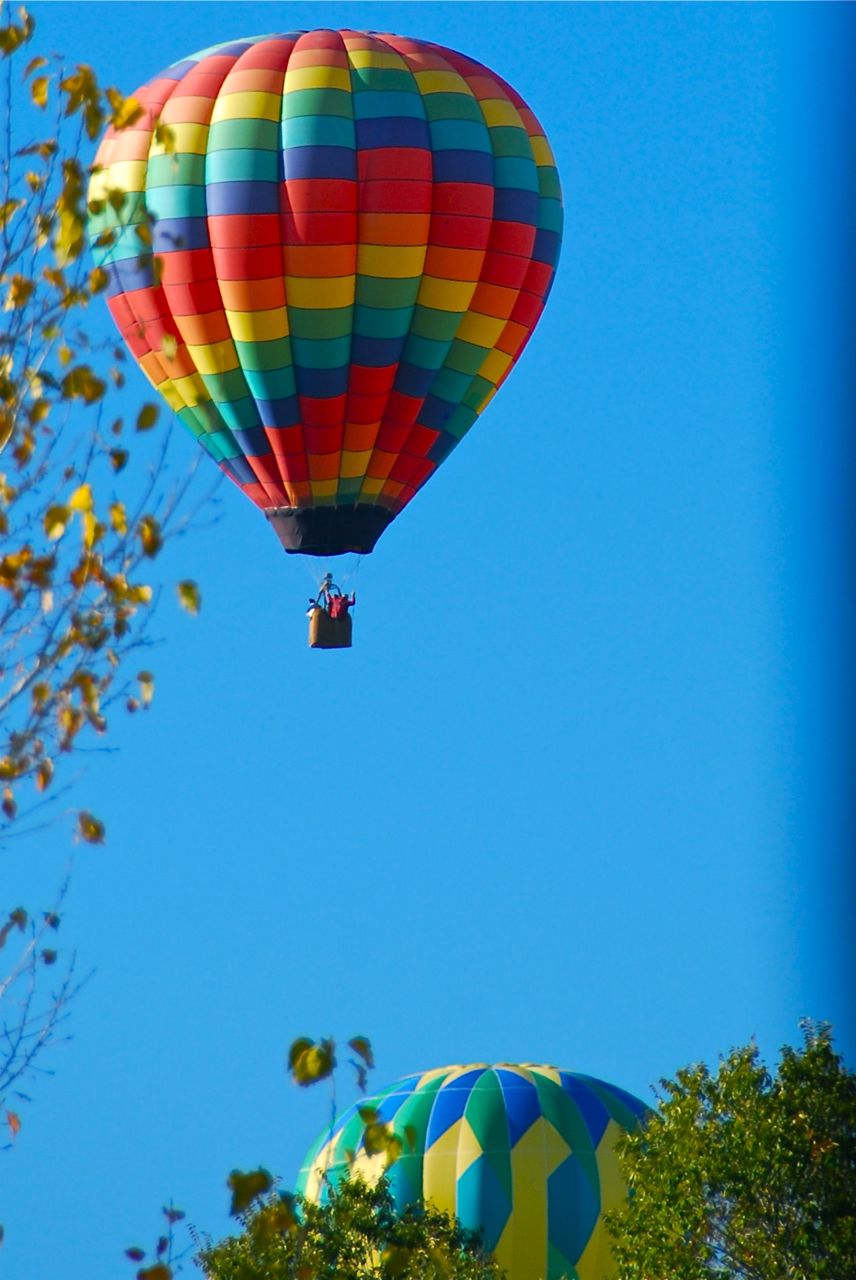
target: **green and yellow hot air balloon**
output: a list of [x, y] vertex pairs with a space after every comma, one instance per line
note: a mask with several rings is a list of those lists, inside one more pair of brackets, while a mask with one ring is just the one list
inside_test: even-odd
[[465, 1227], [482, 1232], [483, 1240], [512, 1280], [602, 1280], [613, 1271], [603, 1214], [620, 1205], [626, 1194], [613, 1146], [620, 1133], [638, 1128], [648, 1108], [622, 1089], [592, 1077], [544, 1065], [479, 1064], [440, 1068], [403, 1078], [343, 1114], [331, 1133], [329, 1129], [306, 1155], [296, 1189], [310, 1200], [323, 1201], [332, 1187], [351, 1174], [375, 1181], [385, 1169], [386, 1154], [368, 1155], [363, 1140], [365, 1122], [359, 1111], [368, 1105], [401, 1141], [402, 1154], [389, 1170], [389, 1183], [398, 1209], [422, 1198], [457, 1216]]

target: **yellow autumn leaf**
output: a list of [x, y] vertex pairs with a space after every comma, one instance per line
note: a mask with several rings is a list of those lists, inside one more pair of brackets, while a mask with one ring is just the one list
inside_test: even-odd
[[111, 108], [111, 123], [117, 129], [121, 130], [136, 122], [143, 113], [143, 107], [137, 99], [131, 96], [125, 98], [116, 88], [109, 87], [104, 91]]
[[109, 282], [109, 274], [101, 267], [96, 267], [90, 273], [88, 281], [88, 287], [90, 292], [94, 294], [102, 292], [107, 286]]
[[173, 360], [177, 354], [178, 344], [177, 340], [175, 336], [167, 333], [164, 336], [162, 343], [162, 351], [168, 360]]
[[92, 511], [84, 511], [82, 514], [82, 530], [83, 542], [86, 549], [90, 550], [102, 535], [104, 526], [97, 521]]
[[25, 204], [24, 200], [20, 199], [9, 199], [0, 204], [0, 229], [6, 226], [11, 217]]
[[29, 300], [35, 289], [35, 281], [30, 278], [19, 273], [11, 276], [4, 304], [4, 310], [9, 311], [22, 306]]
[[68, 500], [68, 506], [71, 510], [81, 512], [92, 511], [94, 502], [91, 484], [87, 482], [77, 487]]
[[166, 154], [170, 154], [175, 151], [176, 143], [175, 131], [168, 124], [158, 123], [155, 128], [154, 133], [154, 138], [156, 143], [161, 146]]
[[81, 811], [78, 815], [78, 825], [77, 829], [79, 838], [90, 844], [103, 844], [105, 837], [105, 828], [103, 823], [88, 811]]
[[43, 56], [35, 56], [30, 61], [24, 70], [22, 78], [26, 80], [34, 71], [38, 70], [47, 65], [47, 59]]
[[48, 786], [52, 779], [54, 771], [54, 767], [51, 759], [44, 759], [40, 763], [36, 771], [35, 782], [36, 787], [39, 792], [43, 792]]
[[153, 699], [154, 691], [154, 678], [151, 672], [147, 671], [141, 671], [137, 677], [140, 687], [140, 697], [143, 705], [146, 706], [150, 705]]
[[129, 455], [127, 451], [123, 449], [113, 449], [109, 451], [110, 460], [114, 471], [117, 473], [123, 469], [127, 463]]
[[96, 376], [91, 368], [85, 365], [78, 365], [63, 378], [61, 385], [61, 392], [64, 399], [71, 399], [78, 398], [89, 404], [96, 402], [102, 398], [106, 389], [106, 384]]
[[162, 545], [162, 537], [159, 522], [152, 516], [148, 515], [143, 517], [138, 526], [137, 532], [141, 542], [143, 551], [146, 556], [151, 558], [157, 555]]
[[180, 605], [189, 613], [194, 616], [198, 614], [201, 606], [201, 594], [198, 586], [193, 580], [183, 580], [177, 584], [177, 592]]
[[159, 414], [159, 409], [154, 403], [148, 402], [141, 408], [136, 421], [136, 431], [145, 431], [151, 429], [157, 421]]
[[118, 501], [110, 505], [109, 512], [111, 524], [115, 532], [123, 535], [128, 531], [127, 519], [125, 507], [123, 503]]
[[43, 108], [47, 105], [49, 80], [47, 76], [42, 75], [35, 78], [32, 83], [31, 88], [31, 96], [34, 103], [39, 107]]
[[65, 533], [70, 513], [68, 507], [60, 504], [55, 504], [48, 508], [44, 517], [44, 527], [47, 537], [52, 541], [59, 539]]

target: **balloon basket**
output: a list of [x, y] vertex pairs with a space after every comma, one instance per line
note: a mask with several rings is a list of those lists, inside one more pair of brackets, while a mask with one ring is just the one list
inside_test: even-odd
[[323, 608], [314, 608], [310, 614], [308, 639], [309, 647], [319, 649], [339, 649], [352, 647], [352, 619], [350, 615], [334, 618]]

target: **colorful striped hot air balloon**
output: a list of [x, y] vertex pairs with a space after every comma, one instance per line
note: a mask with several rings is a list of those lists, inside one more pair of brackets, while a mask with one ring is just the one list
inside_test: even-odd
[[426, 42], [366, 32], [322, 30], [241, 39], [207, 49], [166, 69], [134, 94], [145, 109], [131, 127], [104, 135], [90, 191], [90, 236], [96, 261], [109, 272], [108, 307], [143, 371], [209, 455], [270, 519], [286, 549], [316, 555], [366, 551], [459, 442], [505, 378], [533, 331], [553, 279], [560, 241], [562, 200], [552, 154], [538, 121], [513, 89], [471, 58]]
[[333, 1130], [324, 1134], [306, 1156], [296, 1189], [309, 1199], [323, 1201], [332, 1187], [352, 1172], [372, 1182], [384, 1171], [385, 1154], [367, 1156], [361, 1139], [365, 1125], [358, 1108], [371, 1107], [401, 1141], [403, 1153], [388, 1172], [397, 1207], [425, 1198], [459, 1218], [465, 1227], [483, 1232], [483, 1240], [512, 1280], [602, 1280], [613, 1272], [603, 1213], [620, 1205], [626, 1193], [613, 1148], [620, 1132], [637, 1128], [647, 1109], [642, 1102], [617, 1087], [591, 1077], [544, 1065], [477, 1064], [446, 1067], [405, 1078], [344, 1113]]

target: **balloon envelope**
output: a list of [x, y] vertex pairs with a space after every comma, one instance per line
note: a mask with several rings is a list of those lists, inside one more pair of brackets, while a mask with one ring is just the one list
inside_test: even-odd
[[125, 340], [149, 379], [217, 464], [273, 522], [286, 548], [318, 555], [371, 550], [375, 541], [461, 439], [501, 384], [532, 333], [553, 279], [561, 232], [561, 196], [553, 158], [539, 122], [514, 90], [473, 59], [426, 42], [375, 33], [323, 30], [248, 38], [206, 49], [166, 69], [134, 94], [144, 110], [128, 128], [108, 130], [98, 151], [90, 195], [90, 238], [96, 262], [107, 270], [109, 308]]
[[324, 1200], [333, 1186], [349, 1175], [348, 1152], [355, 1153], [353, 1173], [372, 1181], [383, 1172], [385, 1155], [367, 1156], [362, 1141], [364, 1125], [358, 1107], [372, 1106], [402, 1141], [402, 1154], [388, 1172], [397, 1207], [424, 1198], [459, 1218], [466, 1228], [482, 1230], [484, 1241], [512, 1280], [558, 1280], [563, 1276], [585, 1280], [602, 1280], [613, 1271], [602, 1214], [620, 1205], [626, 1193], [613, 1148], [621, 1131], [636, 1129], [648, 1109], [637, 1098], [601, 1080], [547, 1066], [506, 1064], [446, 1067], [405, 1078], [342, 1114], [331, 1135], [329, 1129], [306, 1155], [296, 1188], [309, 1199]]

